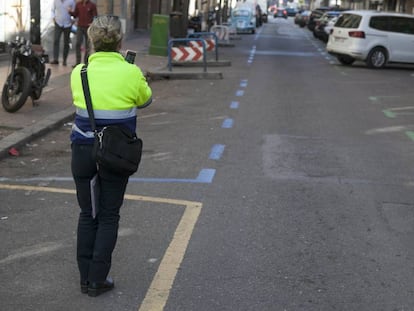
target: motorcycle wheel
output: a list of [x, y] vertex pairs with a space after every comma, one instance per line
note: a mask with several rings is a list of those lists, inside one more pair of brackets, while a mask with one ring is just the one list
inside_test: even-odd
[[22, 67], [20, 67], [15, 69], [14, 76], [14, 80], [10, 82], [10, 74], [4, 85], [2, 93], [2, 104], [4, 108], [7, 112], [15, 112], [21, 108], [25, 103], [32, 90], [31, 89], [31, 75], [29, 69]]

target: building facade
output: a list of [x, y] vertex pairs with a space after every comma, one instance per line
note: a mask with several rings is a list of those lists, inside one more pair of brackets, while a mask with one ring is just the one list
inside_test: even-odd
[[[27, 35], [32, 29], [38, 27], [40, 34], [44, 36], [52, 25], [51, 10], [53, 0], [11, 0], [3, 1], [0, 1], [0, 42], [10, 40], [17, 35]], [[169, 14], [172, 9], [172, 0], [92, 0], [97, 6], [98, 10], [98, 14], [113, 14], [119, 16], [123, 24], [125, 32], [127, 36], [138, 29], [151, 29], [151, 16], [154, 14]]]
[[[173, 12], [178, 12], [182, 13], [182, 18], [186, 19], [189, 16], [199, 15], [203, 17], [203, 21], [205, 26], [206, 19], [212, 12], [221, 17], [217, 19], [218, 22], [225, 21], [226, 16], [230, 13], [231, 8], [235, 6], [238, 2], [244, 2], [247, 0], [92, 0], [98, 6], [98, 14], [111, 14], [119, 16], [123, 24], [124, 30], [127, 38], [138, 30], [150, 30], [153, 14], [169, 15]], [[26, 35], [30, 33], [31, 41], [41, 41], [49, 35], [48, 31], [53, 25], [51, 19], [51, 8], [54, 0], [9, 0], [5, 1], [0, 1], [0, 42], [4, 42], [10, 40], [17, 35]], [[343, 8], [358, 9], [375, 9], [387, 11], [393, 11], [414, 14], [414, 0], [306, 0], [305, 3], [312, 9], [322, 6], [339, 6]]]

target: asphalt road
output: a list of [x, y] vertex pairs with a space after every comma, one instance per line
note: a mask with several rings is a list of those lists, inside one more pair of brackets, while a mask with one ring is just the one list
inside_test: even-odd
[[139, 135], [144, 139], [144, 157], [139, 172], [131, 178], [121, 216], [120, 237], [113, 258], [112, 275], [117, 285], [114, 291], [94, 299], [82, 295], [79, 290], [75, 254], [75, 238], [77, 206], [70, 174], [69, 124], [26, 146], [20, 156], [0, 161], [1, 182], [0, 227], [2, 239], [0, 251], [0, 271], [3, 284], [0, 289], [1, 310], [184, 310], [188, 311], [245, 310], [275, 311], [282, 310], [414, 310], [413, 230], [414, 220], [414, 163], [414, 109], [412, 105], [414, 70], [413, 66], [390, 66], [383, 70], [370, 70], [361, 63], [346, 68], [324, 52], [324, 45], [307, 30], [295, 26], [292, 19], [270, 19], [255, 35], [244, 35], [234, 48], [223, 52], [233, 65], [223, 70], [224, 80], [178, 80], [160, 81], [153, 84], [154, 103], [139, 114]]

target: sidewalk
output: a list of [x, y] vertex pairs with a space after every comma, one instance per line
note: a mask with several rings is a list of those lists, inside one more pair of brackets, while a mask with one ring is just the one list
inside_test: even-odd
[[[0, 158], [7, 156], [11, 148], [18, 148], [33, 138], [41, 136], [46, 132], [72, 120], [75, 110], [72, 104], [70, 88], [70, 74], [72, 69], [72, 65], [75, 64], [75, 54], [72, 49], [68, 58], [68, 66], [56, 65], [46, 65], [53, 70], [48, 86], [43, 90], [43, 94], [33, 107], [30, 97], [20, 110], [15, 113], [8, 113], [0, 106]], [[150, 44], [150, 35], [147, 31], [142, 33], [138, 33], [123, 42], [122, 51], [129, 49], [137, 51], [136, 64], [140, 67], [144, 74], [154, 71], [166, 69], [168, 61], [167, 57], [149, 55], [148, 52]], [[0, 85], [3, 86], [8, 74], [8, 62], [0, 62]]]

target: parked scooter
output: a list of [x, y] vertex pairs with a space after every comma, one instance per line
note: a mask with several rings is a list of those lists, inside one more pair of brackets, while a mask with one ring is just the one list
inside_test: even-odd
[[13, 41], [8, 43], [11, 57], [10, 62], [10, 73], [3, 87], [2, 94], [2, 105], [7, 112], [15, 112], [23, 106], [30, 95], [33, 101], [39, 99], [42, 93], [43, 89], [48, 83], [51, 73], [50, 67], [47, 71], [45, 65], [48, 61], [48, 56], [44, 54], [43, 48], [39, 45], [32, 45], [31, 42], [22, 37], [18, 37]]

